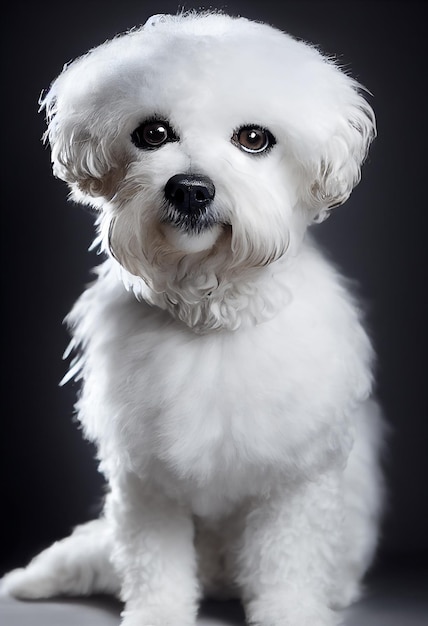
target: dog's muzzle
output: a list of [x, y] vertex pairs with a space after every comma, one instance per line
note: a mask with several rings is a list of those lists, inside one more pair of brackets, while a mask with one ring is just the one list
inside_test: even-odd
[[197, 233], [205, 229], [210, 227], [217, 221], [214, 212], [209, 210], [210, 205], [214, 199], [215, 193], [215, 187], [213, 181], [207, 176], [196, 174], [177, 174], [170, 178], [166, 184], [164, 192], [167, 203], [167, 207], [165, 220], [185, 231]]

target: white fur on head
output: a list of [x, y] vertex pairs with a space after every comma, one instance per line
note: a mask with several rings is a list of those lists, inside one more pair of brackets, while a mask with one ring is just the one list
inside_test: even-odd
[[[360, 169], [375, 133], [374, 113], [362, 96], [358, 84], [312, 47], [266, 25], [210, 12], [154, 17], [145, 26], [99, 46], [65, 68], [41, 104], [46, 110], [54, 173], [69, 184], [76, 200], [89, 203], [101, 210], [100, 225], [102, 245], [130, 273], [143, 279], [156, 292], [169, 292], [169, 299], [187, 294], [184, 300], [200, 300], [203, 290], [194, 295], [195, 285], [228, 283], [240, 269], [262, 267], [297, 249], [308, 223], [325, 218], [332, 207], [344, 202], [360, 179]], [[211, 209], [218, 219], [215, 227], [199, 236], [172, 230], [161, 222], [165, 209], [165, 186], [170, 177], [182, 172], [196, 173], [211, 177], [217, 191]], [[139, 124], [155, 117], [169, 121], [179, 140], [156, 150], [140, 150], [132, 143], [131, 134]], [[276, 141], [270, 152], [259, 156], [245, 153], [230, 141], [237, 128], [253, 123], [269, 129]]]

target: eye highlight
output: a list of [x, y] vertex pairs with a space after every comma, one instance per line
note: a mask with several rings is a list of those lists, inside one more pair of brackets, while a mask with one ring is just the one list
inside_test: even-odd
[[132, 133], [130, 138], [136, 147], [142, 149], [156, 149], [168, 142], [174, 142], [179, 140], [168, 122], [163, 120], [152, 120], [154, 119], [141, 123]]
[[247, 125], [240, 128], [233, 133], [231, 140], [234, 145], [245, 152], [252, 154], [259, 154], [267, 152], [277, 142], [269, 130], [257, 125]]

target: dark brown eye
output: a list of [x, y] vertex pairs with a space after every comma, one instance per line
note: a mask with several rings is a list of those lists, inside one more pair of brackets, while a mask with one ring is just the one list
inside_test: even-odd
[[178, 141], [178, 139], [168, 122], [159, 120], [154, 120], [142, 123], [135, 129], [131, 135], [132, 141], [136, 147], [144, 149], [154, 149], [161, 146], [167, 142]]
[[259, 126], [244, 126], [237, 130], [232, 137], [232, 142], [243, 151], [254, 154], [259, 154], [265, 152], [275, 144], [275, 140], [270, 131]]

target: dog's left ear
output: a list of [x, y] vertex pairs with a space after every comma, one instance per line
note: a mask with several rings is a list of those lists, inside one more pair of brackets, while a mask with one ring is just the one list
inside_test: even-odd
[[46, 96], [40, 100], [40, 110], [45, 110], [48, 127], [43, 139], [50, 142], [53, 170], [54, 175], [70, 185], [74, 199], [86, 203], [100, 197], [111, 198], [114, 194], [118, 179], [123, 172], [123, 167], [115, 146], [114, 137], [109, 137], [106, 129], [104, 135], [96, 131], [97, 125], [94, 121], [94, 113], [88, 108], [76, 106], [67, 93], [58, 95], [58, 89], [55, 82]]
[[359, 87], [355, 84], [353, 92], [353, 98], [344, 106], [339, 107], [334, 116], [333, 128], [328, 137], [321, 142], [319, 150], [315, 150], [316, 159], [311, 158], [311, 163], [307, 172], [305, 188], [305, 201], [309, 207], [312, 215], [312, 221], [320, 222], [326, 219], [332, 209], [342, 204], [347, 200], [355, 186], [359, 183], [361, 176], [361, 167], [367, 155], [369, 147], [376, 134], [376, 125], [374, 112], [371, 107], [361, 94]]

